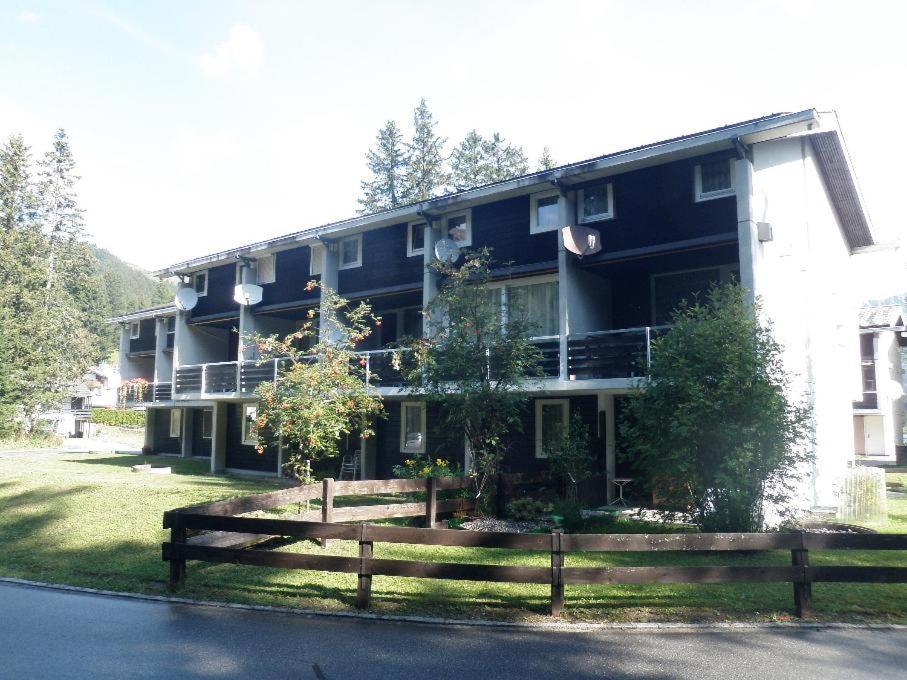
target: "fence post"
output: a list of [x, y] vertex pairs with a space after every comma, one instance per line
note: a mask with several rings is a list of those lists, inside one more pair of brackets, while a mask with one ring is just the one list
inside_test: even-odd
[[368, 524], [362, 524], [361, 529], [359, 545], [359, 570], [356, 600], [356, 609], [367, 609], [370, 605], [372, 577], [370, 564], [366, 561], [371, 559], [373, 555], [373, 542], [367, 539]]
[[792, 566], [801, 567], [803, 580], [802, 582], [795, 582], [793, 585], [795, 609], [796, 615], [800, 618], [811, 618], [813, 614], [812, 607], [812, 599], [811, 582], [809, 578], [809, 562], [808, 551], [805, 546], [804, 533], [800, 532], [801, 548], [791, 550]]
[[559, 529], [553, 529], [551, 536], [551, 613], [552, 617], [558, 617], [564, 612], [564, 589], [562, 569], [564, 565], [564, 555], [562, 549], [562, 540], [563, 530]]
[[171, 542], [169, 566], [169, 584], [172, 589], [177, 588], [186, 575], [186, 560], [174, 557], [174, 551], [179, 549], [176, 545], [183, 545], [186, 541], [187, 533], [182, 523], [181, 518], [178, 512], [169, 513], [169, 522], [171, 531], [170, 544]]
[[430, 529], [434, 528], [437, 512], [437, 491], [436, 487], [437, 479], [432, 476], [426, 477], [426, 503], [425, 526]]
[[506, 513], [506, 509], [507, 493], [505, 487], [505, 478], [502, 473], [498, 473], [496, 477], [496, 487], [495, 491], [496, 511], [498, 517], [504, 517]]
[[[322, 506], [322, 523], [333, 523], [334, 486], [334, 478], [323, 478]], [[322, 538], [321, 543], [322, 547], [328, 547], [328, 538]]]

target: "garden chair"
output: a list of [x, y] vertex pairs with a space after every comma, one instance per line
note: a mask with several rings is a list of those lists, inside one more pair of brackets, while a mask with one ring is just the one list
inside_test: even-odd
[[349, 479], [354, 480], [359, 477], [360, 469], [360, 462], [361, 456], [359, 450], [354, 453], [355, 454], [342, 456], [340, 470], [338, 476], [338, 480], [343, 480], [345, 474], [349, 474]]

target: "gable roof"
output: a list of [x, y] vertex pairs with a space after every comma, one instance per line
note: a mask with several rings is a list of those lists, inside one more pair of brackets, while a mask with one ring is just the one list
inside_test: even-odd
[[904, 326], [904, 318], [903, 311], [900, 305], [878, 305], [876, 306], [867, 306], [862, 308], [859, 313], [859, 324], [861, 328], [896, 328]]
[[[820, 127], [820, 115], [814, 108], [798, 112], [773, 114], [643, 145], [473, 188], [448, 194], [413, 204], [304, 229], [282, 236], [180, 262], [152, 273], [159, 277], [185, 274], [246, 255], [254, 256], [260, 251], [287, 248], [315, 241], [328, 235], [360, 231], [414, 220], [426, 213], [439, 213], [480, 203], [491, 197], [499, 199], [555, 184], [566, 186], [638, 168], [734, 148], [740, 144], [751, 144], [797, 134], [809, 134]], [[822, 153], [817, 150], [818, 163], [829, 166], [823, 171], [841, 190], [850, 192], [835, 206], [840, 218], [849, 220], [844, 230], [851, 249], [873, 243], [872, 238], [844, 147], [830, 139], [820, 141]], [[839, 136], [836, 120], [830, 135]]]

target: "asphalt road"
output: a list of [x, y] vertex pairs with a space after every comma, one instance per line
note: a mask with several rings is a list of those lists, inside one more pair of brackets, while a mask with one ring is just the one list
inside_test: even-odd
[[164, 603], [66, 592], [0, 583], [0, 678], [312, 678], [316, 679], [395, 678], [417, 679], [540, 678], [694, 678], [698, 680], [748, 678], [842, 679], [903, 677], [907, 659], [907, 631], [854, 629], [766, 629], [675, 631], [616, 630], [564, 631], [433, 625], [308, 616]]

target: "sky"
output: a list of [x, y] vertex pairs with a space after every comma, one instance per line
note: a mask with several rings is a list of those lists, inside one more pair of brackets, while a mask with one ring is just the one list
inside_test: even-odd
[[888, 240], [902, 233], [903, 158], [907, 157], [907, 142], [900, 130], [905, 87], [907, 3], [788, 0], [784, 2], [607, 1], [309, 2], [298, 1], [62, 2], [0, 0], [0, 137], [22, 132], [36, 156], [46, 151], [57, 127], [68, 131], [81, 177], [78, 188], [90, 239], [128, 261], [148, 269], [355, 215], [367, 152], [380, 125], [392, 118], [409, 130], [413, 109], [424, 96], [451, 148], [470, 129], [497, 131], [523, 147], [533, 162], [546, 144], [560, 164], [774, 112], [806, 109], [836, 110], [878, 235]]

